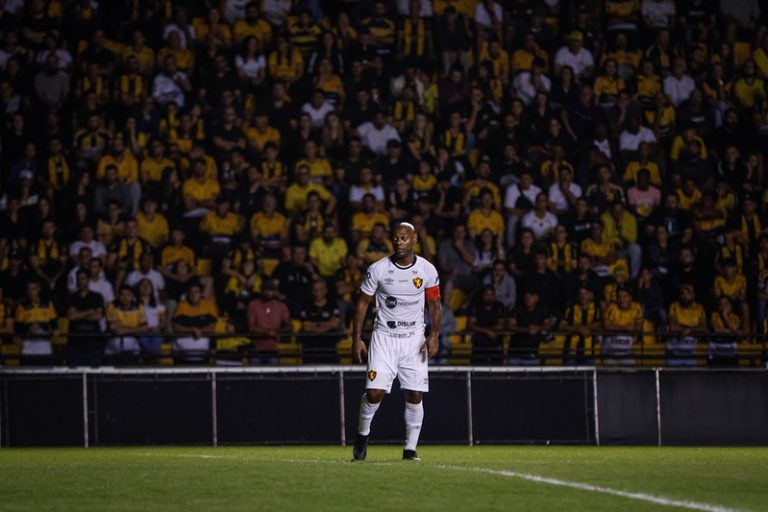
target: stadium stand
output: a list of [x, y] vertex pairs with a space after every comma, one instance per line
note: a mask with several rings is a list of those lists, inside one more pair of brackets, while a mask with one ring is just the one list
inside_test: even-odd
[[[752, 365], [764, 360], [768, 297], [768, 194], [764, 165], [768, 127], [768, 10], [755, 0], [549, 0], [545, 2], [474, 0], [260, 0], [183, 1], [0, 0], [0, 188], [0, 331], [2, 364], [198, 363], [241, 364], [297, 364], [304, 360], [348, 363], [350, 310], [365, 267], [392, 251], [386, 229], [404, 219], [418, 227], [417, 253], [435, 262], [441, 273], [446, 316], [438, 363]], [[79, 283], [101, 296], [101, 308]]]

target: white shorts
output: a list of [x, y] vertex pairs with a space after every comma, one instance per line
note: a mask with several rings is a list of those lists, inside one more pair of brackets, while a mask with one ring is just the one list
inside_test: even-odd
[[408, 333], [392, 333], [378, 330], [374, 330], [369, 347], [366, 380], [366, 389], [382, 389], [389, 393], [395, 376], [399, 380], [401, 388], [405, 390], [429, 392], [428, 372], [428, 358], [426, 352], [422, 351], [425, 341], [425, 337], [423, 331]]

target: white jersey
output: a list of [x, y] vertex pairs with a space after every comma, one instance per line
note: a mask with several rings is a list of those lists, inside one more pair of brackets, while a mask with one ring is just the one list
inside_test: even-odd
[[394, 332], [411, 332], [424, 329], [425, 290], [439, 286], [439, 276], [434, 266], [424, 258], [415, 255], [412, 265], [402, 267], [394, 262], [394, 257], [390, 256], [379, 260], [369, 266], [360, 290], [367, 295], [375, 296], [378, 312], [373, 329]]

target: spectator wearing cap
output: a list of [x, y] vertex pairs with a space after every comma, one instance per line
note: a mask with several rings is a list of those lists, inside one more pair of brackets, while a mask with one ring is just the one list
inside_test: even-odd
[[287, 305], [278, 299], [277, 282], [271, 278], [263, 283], [260, 297], [255, 298], [248, 304], [247, 315], [248, 331], [253, 334], [253, 343], [250, 355], [250, 363], [275, 365], [279, 364], [279, 344], [280, 336], [289, 332], [291, 328], [291, 316]]
[[588, 78], [593, 75], [595, 67], [594, 59], [590, 51], [583, 47], [584, 38], [582, 32], [578, 31], [572, 31], [568, 37], [568, 44], [560, 48], [555, 55], [554, 64], [554, 73], [559, 76], [563, 67], [567, 66], [572, 69], [576, 78], [581, 79]]

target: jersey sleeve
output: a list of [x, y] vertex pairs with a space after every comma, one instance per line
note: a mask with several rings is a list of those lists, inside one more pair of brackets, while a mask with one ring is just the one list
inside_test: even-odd
[[439, 276], [438, 272], [434, 266], [430, 264], [426, 273], [425, 285], [425, 289], [436, 287], [440, 285]]
[[368, 269], [366, 273], [365, 277], [360, 287], [360, 291], [365, 294], [369, 296], [374, 296], [378, 288], [378, 279], [376, 269], [372, 264]]

